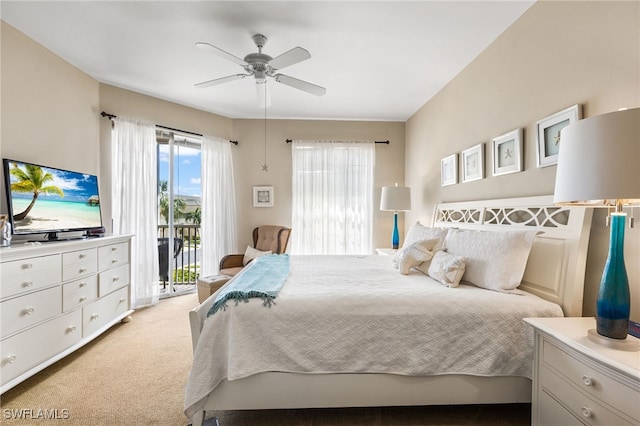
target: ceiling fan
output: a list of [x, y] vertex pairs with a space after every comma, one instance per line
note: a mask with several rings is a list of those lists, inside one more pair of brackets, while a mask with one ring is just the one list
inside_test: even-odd
[[209, 51], [244, 68], [245, 73], [231, 75], [195, 84], [195, 87], [202, 88], [209, 87], [252, 76], [254, 77], [259, 98], [267, 95], [261, 87], [266, 83], [267, 77], [273, 78], [277, 82], [317, 96], [323, 96], [326, 92], [326, 88], [289, 76], [276, 72], [282, 69], [308, 59], [312, 56], [307, 50], [300, 47], [296, 47], [274, 58], [261, 52], [267, 41], [267, 37], [261, 34], [255, 34], [252, 38], [258, 49], [258, 53], [250, 53], [242, 59], [219, 48], [209, 43], [197, 41], [196, 46]]

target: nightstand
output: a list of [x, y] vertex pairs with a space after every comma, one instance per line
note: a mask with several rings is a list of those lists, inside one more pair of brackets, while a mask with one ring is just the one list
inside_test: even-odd
[[[532, 407], [532, 425], [640, 425], [640, 352], [618, 350], [603, 346], [587, 338], [588, 329], [595, 329], [595, 318], [526, 318], [526, 322], [533, 326], [535, 333], [535, 350], [533, 370]], [[637, 339], [630, 335], [627, 339]]]
[[397, 249], [385, 248], [376, 248], [375, 250], [378, 255], [390, 256], [394, 256], [397, 252], [398, 251]]

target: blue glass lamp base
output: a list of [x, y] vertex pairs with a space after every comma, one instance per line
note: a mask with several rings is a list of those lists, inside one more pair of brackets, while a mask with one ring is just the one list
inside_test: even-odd
[[611, 228], [609, 252], [603, 273], [597, 300], [596, 317], [597, 333], [603, 336], [614, 339], [626, 339], [628, 330], [630, 310], [630, 294], [627, 274], [624, 261], [624, 240], [626, 213], [613, 213], [611, 217]]
[[394, 212], [394, 225], [392, 237], [392, 248], [394, 249], [398, 249], [399, 245], [399, 241], [398, 220], [398, 216], [397, 212]]

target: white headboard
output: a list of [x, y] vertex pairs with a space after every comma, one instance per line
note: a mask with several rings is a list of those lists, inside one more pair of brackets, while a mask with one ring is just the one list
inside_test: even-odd
[[538, 196], [533, 197], [446, 203], [437, 204], [435, 212], [433, 226], [495, 231], [524, 229], [528, 230], [537, 229], [543, 232], [535, 238], [522, 282], [519, 288], [561, 305], [566, 316], [581, 316], [584, 287], [584, 279], [592, 213], [592, 208], [553, 206], [553, 196]]

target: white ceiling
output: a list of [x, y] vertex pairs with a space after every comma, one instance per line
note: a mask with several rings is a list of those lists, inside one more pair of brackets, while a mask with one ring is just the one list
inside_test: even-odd
[[195, 83], [242, 72], [242, 67], [194, 46], [197, 41], [208, 42], [238, 57], [258, 51], [250, 36], [260, 32], [269, 38], [263, 52], [274, 57], [298, 45], [311, 52], [312, 58], [281, 70], [284, 74], [326, 87], [326, 96], [317, 97], [269, 80], [272, 105], [267, 112], [268, 118], [296, 118], [405, 121], [452, 79], [498, 36], [532, 5], [535, 1], [250, 1], [2, 1], [0, 5], [0, 16], [6, 22], [99, 81], [232, 118], [264, 118], [264, 108], [259, 108], [253, 79], [249, 78], [203, 89], [194, 87]]

